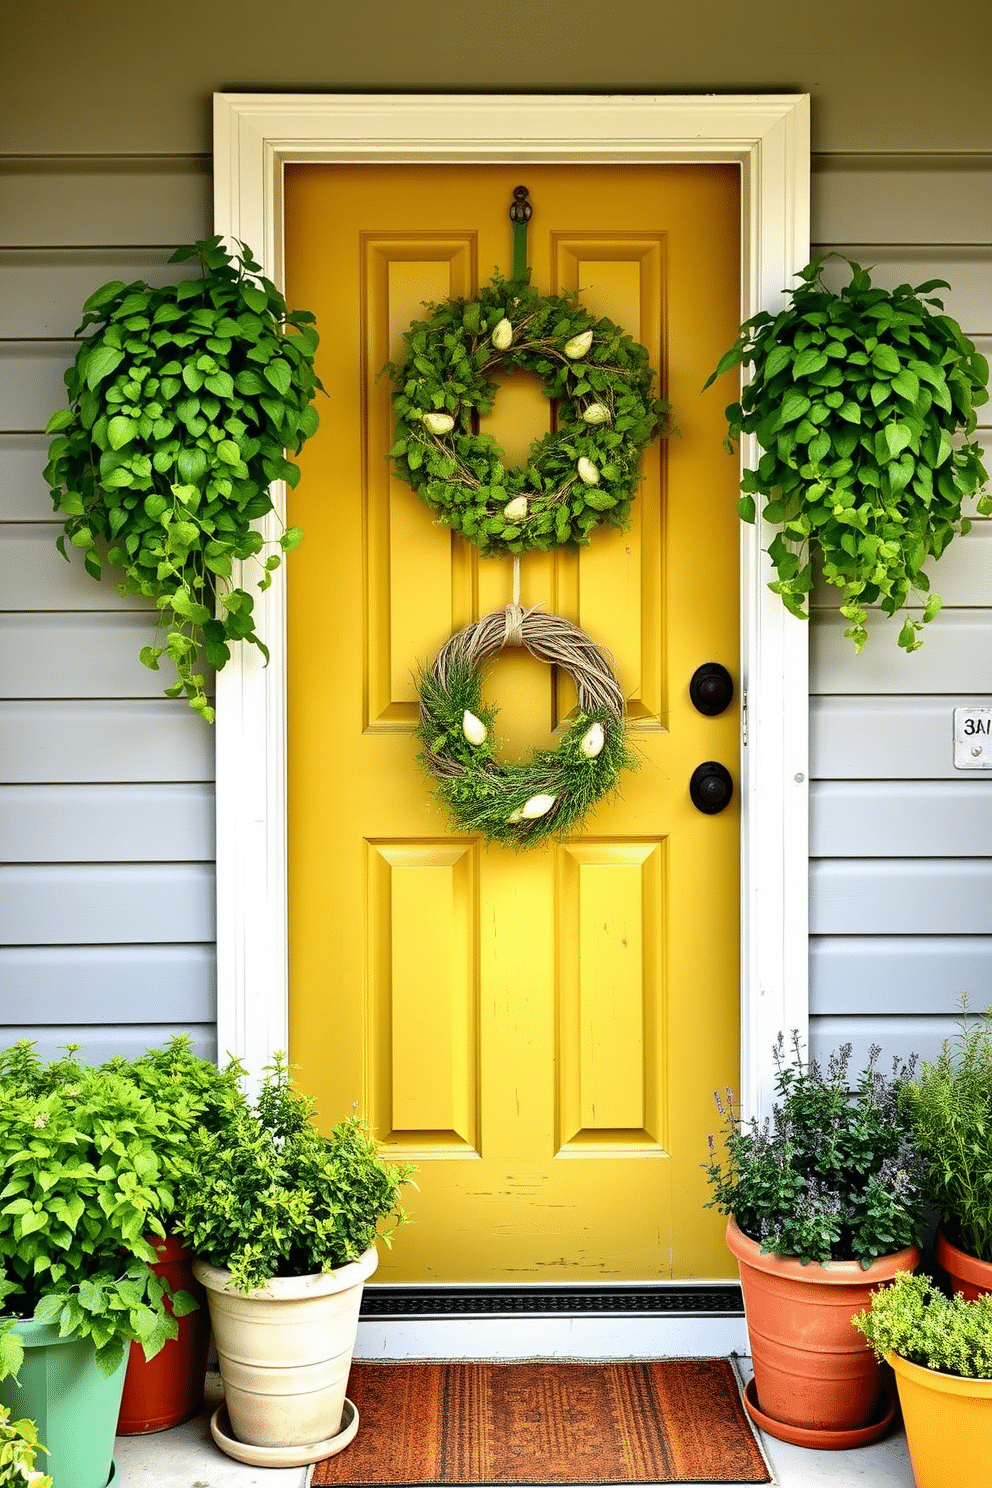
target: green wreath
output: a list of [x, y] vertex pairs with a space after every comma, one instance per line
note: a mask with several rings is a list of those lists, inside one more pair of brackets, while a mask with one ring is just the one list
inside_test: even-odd
[[[474, 299], [453, 299], [432, 307], [428, 319], [414, 322], [405, 334], [406, 361], [387, 365], [395, 387], [393, 405], [398, 419], [396, 440], [390, 453], [398, 473], [443, 520], [491, 557], [585, 541], [600, 522], [624, 529], [640, 477], [640, 455], [656, 434], [669, 434], [668, 405], [652, 396], [653, 376], [646, 349], [612, 323], [583, 309], [572, 294], [540, 296], [527, 280], [497, 278]], [[493, 436], [473, 432], [474, 416], [491, 411], [498, 389], [492, 377], [497, 370], [529, 370], [542, 378], [546, 395], [556, 403], [556, 429], [533, 443], [524, 467], [507, 469], [502, 451]]]
[[[419, 677], [421, 761], [437, 781], [437, 793], [447, 804], [459, 830], [520, 848], [533, 846], [577, 828], [596, 801], [617, 790], [622, 770], [638, 765], [626, 742], [623, 695], [611, 664], [587, 634], [565, 618], [511, 605], [454, 634]], [[508, 765], [496, 758], [494, 740], [496, 709], [482, 702], [482, 663], [506, 645], [522, 645], [538, 659], [563, 668], [575, 682], [579, 705], [557, 750], [538, 749], [522, 765]]]

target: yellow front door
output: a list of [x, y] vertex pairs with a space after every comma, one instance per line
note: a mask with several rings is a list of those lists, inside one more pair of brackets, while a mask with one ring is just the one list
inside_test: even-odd
[[[691, 706], [687, 684], [700, 663], [721, 662], [737, 676], [738, 554], [734, 465], [721, 450], [723, 390], [699, 391], [736, 331], [739, 314], [739, 185], [732, 166], [289, 166], [286, 183], [287, 299], [318, 316], [322, 427], [306, 451], [290, 517], [308, 536], [289, 566], [290, 1053], [328, 1126], [357, 1106], [393, 1153], [419, 1163], [419, 1190], [408, 1197], [413, 1219], [383, 1258], [379, 1279], [404, 1282], [646, 1280], [727, 1275], [721, 1221], [704, 1207], [706, 1138], [714, 1123], [713, 1090], [735, 1082], [738, 1062], [738, 809], [704, 816], [691, 805], [687, 784], [697, 763], [718, 759], [737, 774], [739, 712], [705, 718]], [[567, 289], [647, 346], [680, 433], [648, 451], [629, 532], [598, 529], [582, 551], [524, 555], [521, 598], [574, 620], [615, 657], [642, 766], [572, 841], [519, 855], [454, 833], [417, 761], [415, 672], [454, 631], [512, 599], [510, 562], [483, 559], [390, 473], [390, 384], [379, 369], [402, 354], [402, 334], [426, 302], [469, 295], [512, 260], [508, 205], [521, 182], [535, 205], [528, 240], [533, 282], [543, 293]], [[499, 657], [488, 681], [508, 759], [546, 743], [571, 704], [563, 681], [521, 652]], [[519, 374], [505, 382], [487, 424], [514, 463], [549, 422], [538, 379]]]

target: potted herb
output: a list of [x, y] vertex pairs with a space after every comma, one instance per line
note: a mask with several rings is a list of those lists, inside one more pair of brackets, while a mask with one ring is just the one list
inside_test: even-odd
[[926, 1172], [928, 1194], [941, 1210], [942, 1223], [938, 1232], [936, 1257], [956, 1289], [969, 1299], [992, 1291], [992, 1010], [970, 1025], [966, 1014], [954, 1039], [945, 1042], [936, 1063], [923, 1062], [918, 1079], [904, 1088], [903, 1099]]
[[884, 1078], [876, 1068], [879, 1050], [873, 1046], [867, 1066], [849, 1088], [850, 1044], [831, 1055], [825, 1069], [817, 1060], [804, 1061], [796, 1033], [788, 1063], [781, 1034], [774, 1048], [778, 1100], [768, 1121], [743, 1123], [732, 1107], [717, 1100], [725, 1120], [725, 1157], [718, 1155], [713, 1137], [707, 1173], [715, 1195], [710, 1206], [730, 1216], [726, 1240], [739, 1263], [755, 1376], [746, 1401], [753, 1417], [773, 1435], [805, 1445], [852, 1446], [881, 1433], [886, 1417], [878, 1418], [882, 1381], [878, 1366], [851, 1326], [853, 1315], [867, 1305], [873, 1287], [919, 1265], [918, 1235], [922, 1197], [908, 1123], [901, 1113], [899, 1095], [913, 1063]]
[[[752, 432], [764, 452], [756, 468], [744, 471], [738, 511], [744, 521], [755, 521], [757, 496], [764, 499], [763, 519], [779, 529], [767, 550], [778, 576], [770, 585], [791, 612], [804, 619], [818, 557], [824, 581], [842, 591], [841, 615], [850, 623], [844, 633], [860, 652], [866, 642], [869, 605], [891, 615], [911, 604], [923, 605], [919, 617], [909, 614], [898, 635], [899, 645], [912, 652], [922, 644], [917, 633], [941, 608], [923, 568], [930, 558], [939, 558], [955, 534], [969, 530], [961, 505], [988, 481], [978, 443], [954, 437], [974, 434], [977, 407], [987, 402], [988, 364], [932, 292], [949, 286], [941, 280], [887, 290], [872, 284], [870, 272], [850, 260], [851, 281], [837, 293], [823, 283], [824, 254], [802, 270], [785, 308], [777, 316], [763, 311], [743, 324], [738, 339], [708, 381], [741, 364], [753, 369], [739, 400], [727, 409], [730, 440]], [[992, 494], [979, 498], [978, 513], [992, 513]]]
[[178, 675], [167, 695], [182, 696], [209, 721], [214, 716], [206, 695], [206, 667], [221, 668], [230, 658], [230, 644], [246, 640], [268, 655], [255, 629], [252, 594], [232, 583], [236, 563], [258, 560], [260, 590], [268, 589], [283, 552], [296, 547], [304, 534], [294, 527], [283, 532], [274, 551], [263, 557], [266, 542], [253, 524], [273, 509], [267, 487], [277, 479], [296, 486], [300, 471], [284, 451], [298, 451], [320, 422], [311, 401], [320, 385], [312, 366], [318, 339], [311, 314], [290, 311], [243, 243], [233, 258], [217, 236], [177, 250], [169, 262], [200, 258], [202, 276], [163, 287], [113, 281], [89, 296], [78, 333], [92, 327], [65, 378], [70, 406], [55, 413], [45, 431], [54, 437], [45, 474], [66, 529], [58, 541], [65, 557], [65, 539], [83, 552], [86, 571], [100, 579], [104, 560], [120, 572], [120, 592], [145, 596], [159, 609], [160, 643], [143, 647], [139, 660], [156, 671], [163, 653]]
[[894, 1368], [916, 1488], [978, 1488], [988, 1482], [992, 1447], [992, 1295], [983, 1295], [969, 1301], [958, 1295], [949, 1300], [926, 1277], [902, 1274], [873, 1298], [870, 1310], [862, 1312], [854, 1321], [880, 1359], [885, 1358]]
[[362, 1288], [378, 1264], [375, 1243], [382, 1219], [403, 1220], [399, 1192], [414, 1170], [407, 1164], [385, 1161], [377, 1144], [356, 1116], [344, 1120], [326, 1137], [314, 1124], [313, 1101], [293, 1087], [285, 1060], [277, 1054], [253, 1107], [236, 1111], [222, 1133], [199, 1128], [188, 1141], [197, 1180], [184, 1189], [180, 1217], [182, 1229], [197, 1251], [194, 1273], [207, 1290], [231, 1436], [218, 1410], [211, 1424], [215, 1440], [229, 1454], [258, 1465], [303, 1465], [327, 1455], [341, 1426]]
[[9, 1410], [0, 1405], [0, 1488], [23, 1488], [26, 1483], [36, 1488], [52, 1488], [53, 1479], [36, 1467], [38, 1452], [48, 1455], [47, 1448], [39, 1442], [36, 1423], [28, 1418], [11, 1422]]
[[[193, 1416], [203, 1404], [210, 1329], [205, 1293], [193, 1275], [193, 1255], [183, 1235], [176, 1228], [173, 1210], [159, 1213], [166, 1236], [147, 1236], [156, 1253], [153, 1272], [168, 1282], [172, 1295], [165, 1304], [171, 1308], [176, 1295], [184, 1299], [177, 1316], [178, 1332], [149, 1360], [140, 1349], [130, 1351], [116, 1434], [133, 1435], [167, 1429]], [[152, 1049], [133, 1061], [117, 1057], [103, 1067], [124, 1077], [150, 1100], [163, 1119], [158, 1153], [179, 1204], [186, 1184], [196, 1180], [186, 1149], [192, 1133], [202, 1128], [218, 1134], [245, 1103], [241, 1080], [245, 1072], [239, 1061], [231, 1059], [223, 1069], [195, 1054], [189, 1034], [177, 1034], [165, 1048]], [[197, 1305], [187, 1312], [188, 1297]]]
[[178, 1327], [165, 1306], [166, 1284], [150, 1270], [156, 1254], [145, 1235], [161, 1235], [160, 1216], [174, 1201], [159, 1158], [163, 1121], [151, 1102], [119, 1075], [77, 1065], [71, 1057], [53, 1067], [44, 1067], [25, 1041], [0, 1055], [0, 1404], [34, 1419], [51, 1454], [52, 1474], [60, 1488], [104, 1488], [112, 1469], [112, 1449], [128, 1350], [136, 1339], [153, 1355]]

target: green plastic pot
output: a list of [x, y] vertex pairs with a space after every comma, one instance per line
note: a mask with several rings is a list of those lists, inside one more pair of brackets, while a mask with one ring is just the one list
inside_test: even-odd
[[0, 1403], [9, 1407], [13, 1418], [30, 1417], [37, 1423], [39, 1438], [49, 1449], [50, 1456], [38, 1465], [52, 1476], [58, 1488], [107, 1488], [118, 1480], [112, 1458], [116, 1426], [128, 1357], [111, 1377], [104, 1376], [96, 1364], [94, 1344], [88, 1339], [60, 1338], [57, 1326], [22, 1320], [13, 1324], [25, 1347], [25, 1356], [17, 1382], [9, 1376], [0, 1382]]

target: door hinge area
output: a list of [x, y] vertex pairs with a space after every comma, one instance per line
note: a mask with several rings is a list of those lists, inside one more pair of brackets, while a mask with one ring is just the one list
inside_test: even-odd
[[748, 743], [748, 695], [746, 690], [743, 690], [741, 704], [741, 721], [742, 743], [745, 747]]

